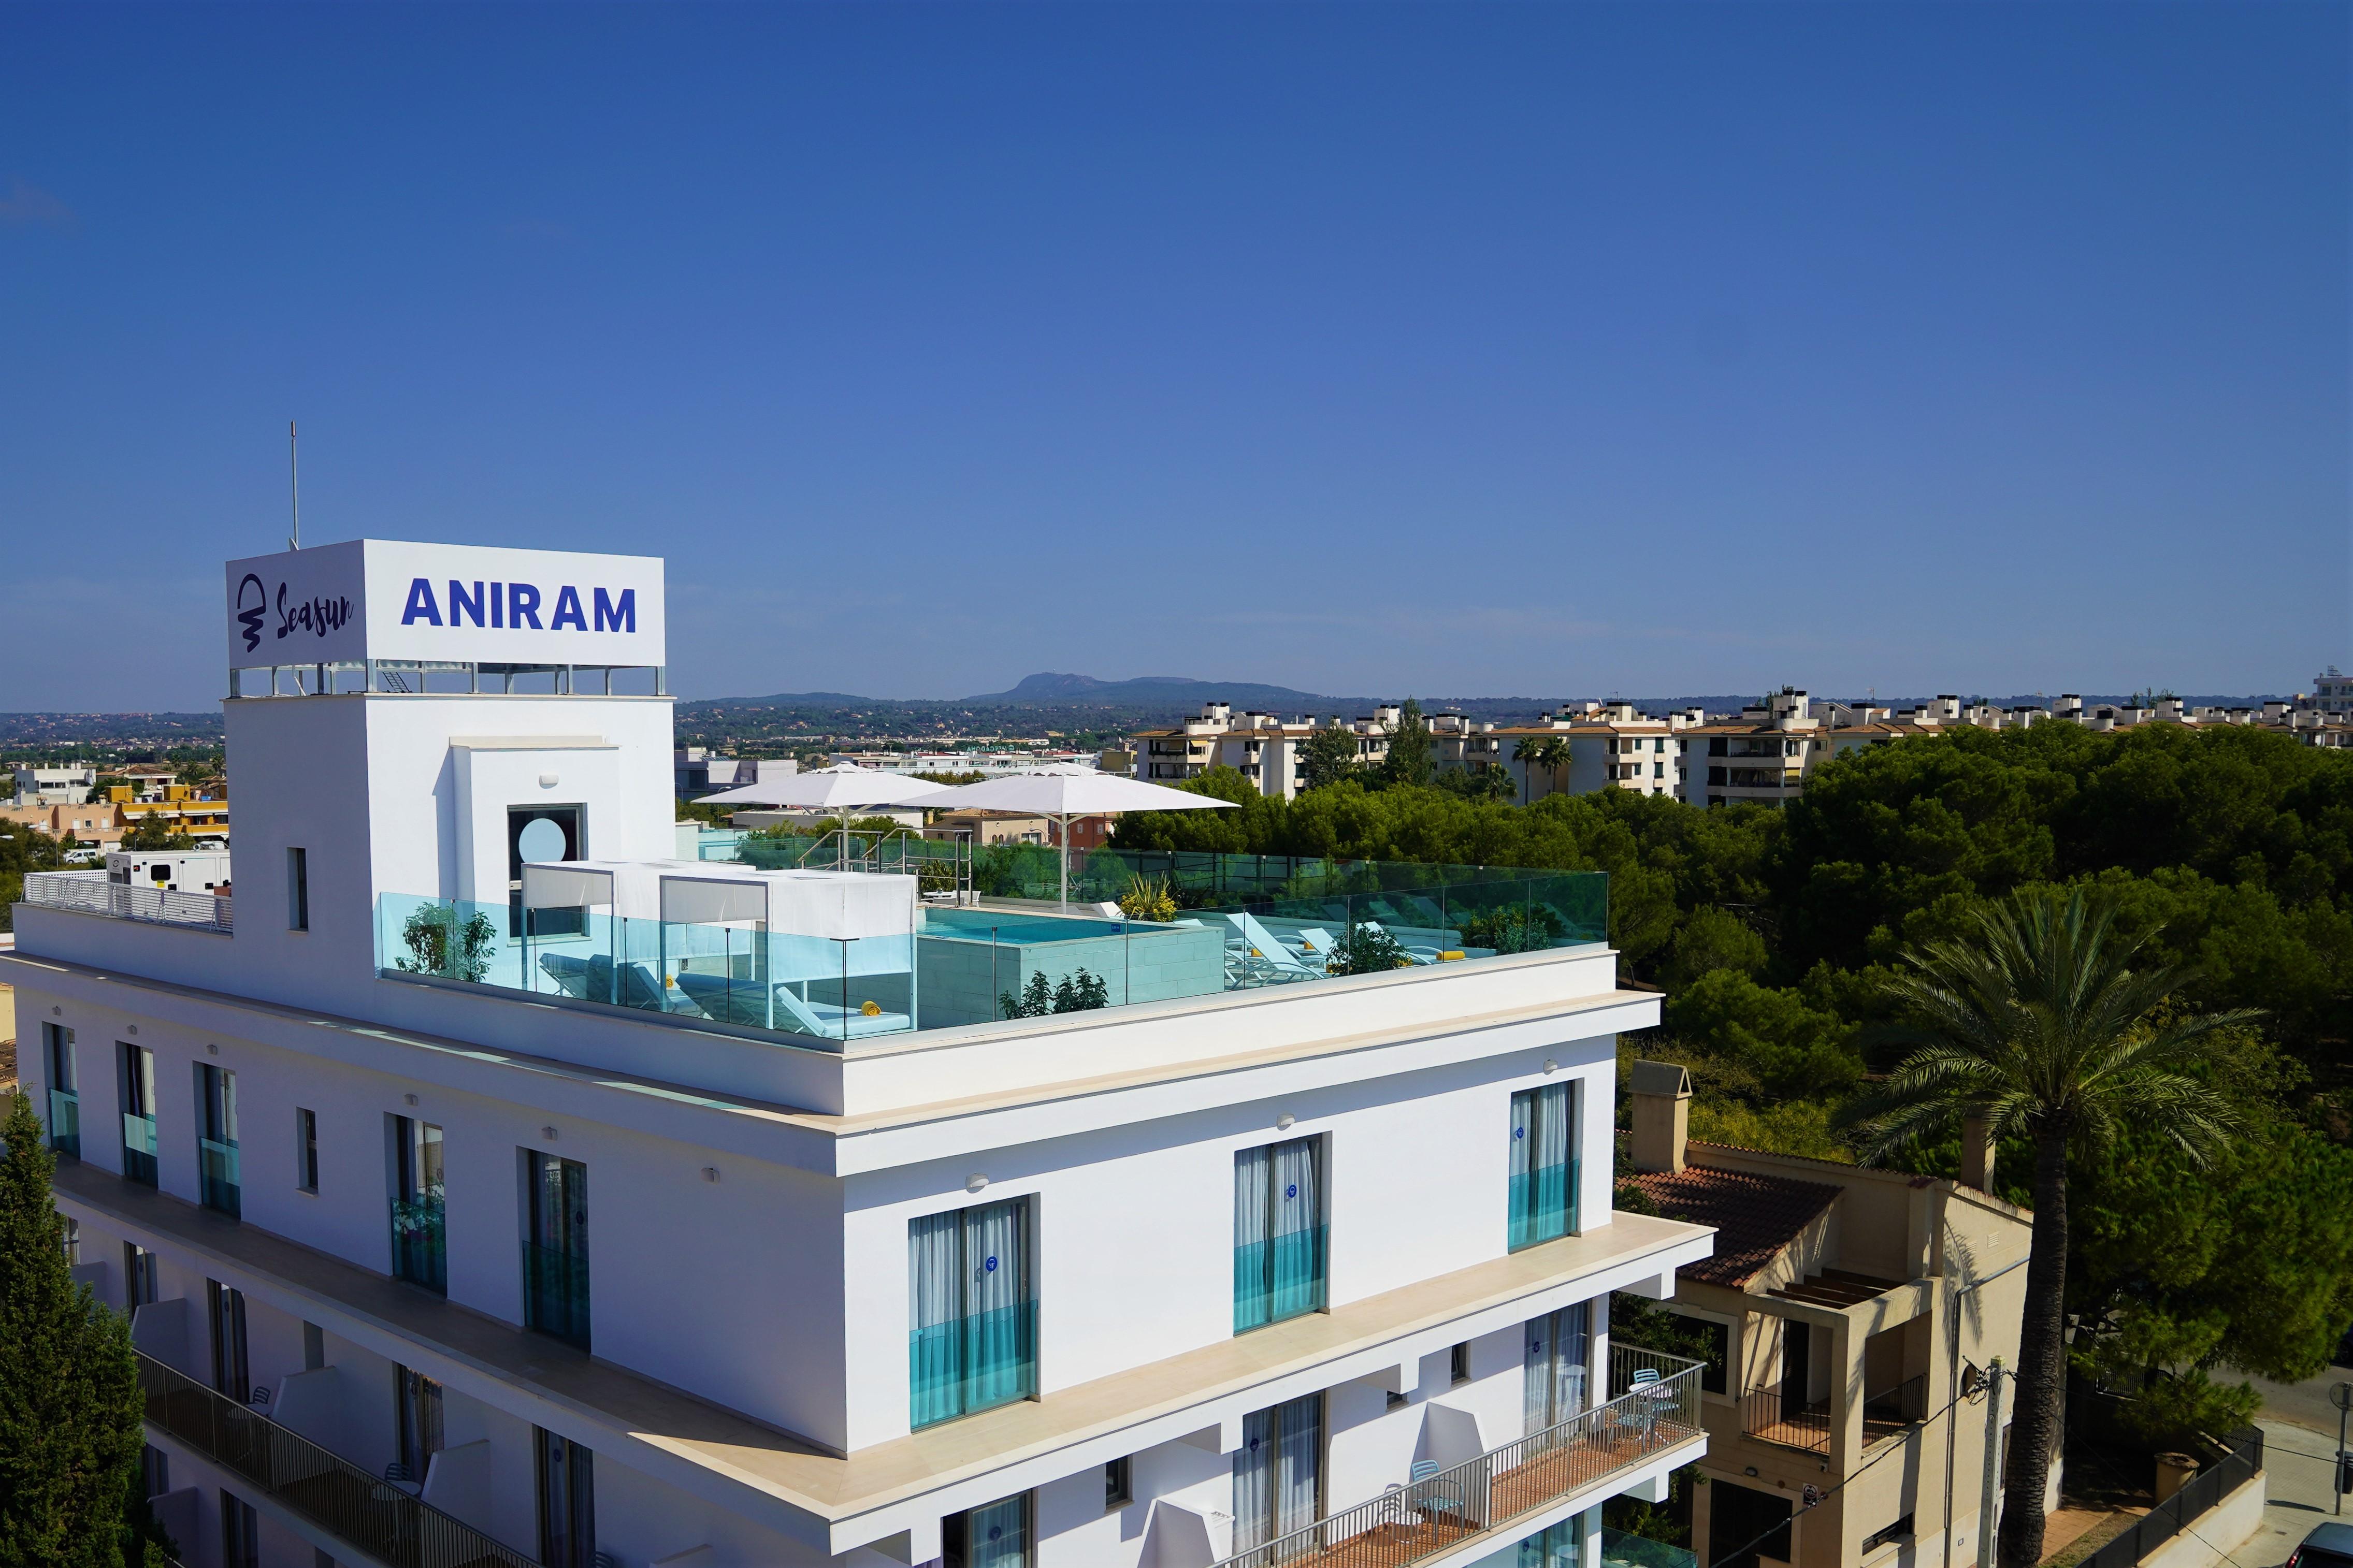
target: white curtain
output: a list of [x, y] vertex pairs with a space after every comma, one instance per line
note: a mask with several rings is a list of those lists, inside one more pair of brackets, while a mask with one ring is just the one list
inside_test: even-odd
[[961, 1268], [963, 1215], [956, 1210], [911, 1220], [909, 1234], [909, 1293], [911, 1421], [919, 1426], [961, 1413], [960, 1324], [965, 1289]]
[[[1324, 1437], [1324, 1398], [1320, 1393], [1248, 1415], [1244, 1419], [1243, 1446], [1233, 1458], [1234, 1554], [1246, 1552], [1316, 1521], [1320, 1506], [1320, 1464]], [[1313, 1551], [1312, 1537], [1299, 1550]]]
[[1525, 1431], [1530, 1436], [1572, 1417], [1586, 1408], [1586, 1392], [1588, 1377], [1589, 1316], [1588, 1303], [1578, 1303], [1525, 1323], [1526, 1347], [1524, 1377]]
[[1233, 1287], [1234, 1325], [1237, 1331], [1261, 1326], [1269, 1321], [1266, 1298], [1270, 1215], [1268, 1194], [1272, 1164], [1268, 1148], [1238, 1151], [1235, 1156]]
[[1271, 1316], [1282, 1320], [1323, 1306], [1324, 1250], [1317, 1157], [1319, 1140], [1303, 1139], [1273, 1146], [1271, 1181], [1273, 1213], [1272, 1231]]

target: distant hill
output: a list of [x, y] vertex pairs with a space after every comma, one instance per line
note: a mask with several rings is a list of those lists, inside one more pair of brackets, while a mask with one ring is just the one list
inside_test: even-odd
[[1321, 695], [1277, 686], [1248, 682], [1221, 682], [1178, 676], [1150, 676], [1111, 682], [1079, 674], [1040, 673], [1029, 675], [1009, 690], [962, 699], [967, 706], [1098, 705], [1108, 707], [1179, 707], [1191, 711], [1206, 701], [1226, 701], [1236, 707], [1283, 712], [1347, 710], [1352, 712], [1371, 708], [1375, 699]]

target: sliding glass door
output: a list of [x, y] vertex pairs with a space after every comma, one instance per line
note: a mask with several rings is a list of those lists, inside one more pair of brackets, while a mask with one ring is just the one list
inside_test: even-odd
[[1293, 1544], [1281, 1539], [1314, 1523], [1321, 1514], [1321, 1467], [1324, 1423], [1324, 1395], [1319, 1393], [1250, 1414], [1244, 1418], [1242, 1447], [1232, 1457], [1234, 1556], [1269, 1546], [1262, 1562], [1269, 1565], [1296, 1555], [1313, 1554], [1318, 1544], [1312, 1534]]
[[1580, 1302], [1526, 1322], [1524, 1384], [1525, 1434], [1532, 1436], [1569, 1419], [1587, 1408], [1589, 1348], [1589, 1303]]
[[1025, 1197], [913, 1219], [909, 1227], [910, 1423], [918, 1427], [1029, 1396], [1035, 1392], [1036, 1310], [1029, 1260], [1029, 1210]]
[[1564, 1082], [1513, 1093], [1510, 1103], [1508, 1247], [1512, 1251], [1566, 1236], [1576, 1228], [1577, 1162], [1574, 1156], [1574, 1084]]
[[1326, 1239], [1320, 1175], [1320, 1139], [1309, 1138], [1236, 1152], [1233, 1275], [1233, 1321], [1237, 1334], [1324, 1308], [1326, 1297]]

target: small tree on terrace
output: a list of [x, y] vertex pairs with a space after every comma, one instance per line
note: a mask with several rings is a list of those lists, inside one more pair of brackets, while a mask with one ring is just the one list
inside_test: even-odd
[[2047, 889], [2027, 890], [1979, 913], [1968, 936], [1914, 952], [1888, 989], [1911, 1023], [1889, 1033], [1915, 1048], [1885, 1083], [1849, 1104], [1841, 1120], [1861, 1130], [1867, 1159], [1978, 1122], [1989, 1136], [2020, 1136], [2035, 1147], [2033, 1223], [2017, 1373], [2013, 1442], [1999, 1542], [2002, 1568], [2033, 1568], [2042, 1559], [2044, 1492], [2062, 1420], [2070, 1154], [2108, 1144], [2126, 1125], [2162, 1137], [2194, 1160], [2219, 1150], [2235, 1124], [2230, 1102], [2184, 1070], [2207, 1054], [2219, 1030], [2251, 1021], [2251, 1011], [2189, 1016], [2160, 1011], [2181, 976], [2162, 968], [2137, 971], [2131, 964], [2144, 945], [2117, 935], [2112, 899]]

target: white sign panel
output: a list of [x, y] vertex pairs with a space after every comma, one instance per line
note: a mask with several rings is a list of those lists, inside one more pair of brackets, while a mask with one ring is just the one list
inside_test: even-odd
[[376, 659], [557, 665], [659, 666], [666, 663], [663, 560], [658, 557], [595, 554], [368, 540], [351, 542], [232, 562], [226, 568], [229, 663], [234, 668]]

